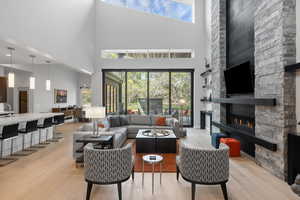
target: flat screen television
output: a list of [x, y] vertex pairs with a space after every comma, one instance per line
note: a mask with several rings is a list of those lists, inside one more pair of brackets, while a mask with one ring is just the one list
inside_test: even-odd
[[252, 71], [250, 67], [250, 62], [247, 62], [231, 68], [224, 71], [225, 79], [227, 94], [246, 94], [253, 93], [254, 91], [254, 76]]

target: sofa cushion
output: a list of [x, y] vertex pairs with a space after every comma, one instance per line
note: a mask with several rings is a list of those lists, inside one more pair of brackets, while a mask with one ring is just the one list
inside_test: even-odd
[[92, 133], [93, 129], [93, 123], [86, 123], [88, 124], [84, 124], [78, 128], [78, 131], [91, 131]]
[[[79, 129], [78, 127], [77, 131], [88, 132], [93, 132], [93, 123], [86, 123], [88, 124], [83, 124]], [[100, 132], [101, 131], [103, 132], [109, 130], [106, 128], [102, 128], [98, 127], [98, 131]], [[97, 131], [97, 127], [94, 128], [96, 128], [95, 131]]]
[[120, 115], [120, 124], [121, 126], [125, 126], [129, 125], [129, 121], [130, 115]]
[[166, 118], [166, 126], [173, 126], [174, 122], [174, 118]]
[[130, 118], [130, 125], [151, 125], [151, 120], [149, 116], [147, 115], [131, 115]]
[[126, 126], [124, 127], [117, 127], [109, 128], [110, 133], [111, 132], [120, 133], [125, 133], [126, 135], [127, 131], [127, 127]]
[[152, 126], [151, 129], [166, 129], [171, 130], [174, 128], [170, 126]]
[[131, 125], [127, 126], [127, 133], [130, 134], [137, 134], [140, 129], [151, 129], [152, 127], [153, 126], [141, 125]]
[[120, 117], [118, 116], [109, 116], [107, 119], [110, 125], [110, 127], [117, 127], [121, 126], [120, 119]]

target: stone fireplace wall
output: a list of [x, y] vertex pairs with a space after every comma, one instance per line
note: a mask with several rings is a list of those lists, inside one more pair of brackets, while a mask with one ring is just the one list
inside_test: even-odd
[[[223, 72], [226, 68], [226, 0], [211, 0], [211, 11], [212, 15], [211, 20], [211, 55], [212, 77], [213, 82], [212, 87], [212, 98], [223, 98], [226, 96], [226, 92], [224, 76]], [[224, 105], [216, 104], [212, 104], [213, 116], [213, 120], [217, 122], [225, 122], [226, 118], [226, 109]], [[213, 126], [213, 131], [215, 128]]]
[[[263, 106], [255, 106], [255, 132], [256, 136], [279, 145], [276, 152], [270, 151], [256, 144], [255, 161], [262, 166], [275, 175], [282, 179], [286, 178], [287, 170], [287, 134], [296, 131], [296, 116], [295, 112], [296, 100], [295, 88], [296, 86], [294, 73], [284, 73], [284, 65], [296, 63], [296, 17], [295, 10], [296, 0], [256, 0], [255, 17], [255, 98], [276, 98], [277, 102], [277, 106], [273, 107]], [[226, 0], [211, 0], [211, 35], [211, 60], [213, 71], [213, 89], [212, 98], [226, 97], [226, 92], [223, 71], [226, 67]], [[226, 115], [226, 111], [225, 107], [218, 104], [213, 104], [213, 120], [219, 122], [224, 122]]]
[[296, 131], [296, 100], [295, 77], [293, 73], [284, 73], [284, 66], [296, 63], [296, 17], [295, 8], [296, 4], [295, 0], [256, 0], [255, 25], [255, 98], [276, 98], [277, 102], [277, 106], [273, 107], [256, 106], [255, 112], [256, 120], [256, 136], [260, 137], [264, 139], [278, 144], [278, 149], [276, 153], [265, 149], [257, 145], [256, 148], [256, 160], [259, 164], [267, 169], [280, 178], [284, 179], [287, 173], [287, 134]]

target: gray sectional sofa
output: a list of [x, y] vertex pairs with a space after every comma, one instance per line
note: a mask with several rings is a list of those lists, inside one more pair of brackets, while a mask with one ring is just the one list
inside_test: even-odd
[[177, 119], [170, 116], [164, 116], [162, 117], [166, 117], [166, 126], [157, 126], [156, 123], [157, 118], [163, 116], [153, 115], [111, 115], [113, 116], [108, 116], [104, 121], [105, 128], [109, 128], [109, 131], [117, 131], [122, 128], [126, 128], [127, 132], [127, 138], [132, 139], [134, 139], [140, 129], [169, 129], [174, 131], [175, 135], [179, 138], [185, 136], [180, 134], [179, 123]]
[[[122, 147], [125, 143], [127, 139], [135, 139], [137, 134], [140, 129], [166, 129], [173, 130], [175, 134], [178, 138], [185, 136], [185, 132], [180, 131], [179, 123], [177, 119], [170, 116], [166, 116], [166, 126], [157, 126], [156, 123], [157, 118], [162, 116], [150, 115], [113, 115], [105, 118], [103, 122], [105, 128], [99, 129], [99, 135], [113, 135], [113, 147], [118, 148]], [[93, 134], [93, 126], [90, 122], [90, 124], [85, 124], [78, 129], [73, 135], [73, 158], [76, 159], [81, 155], [78, 153], [75, 151], [83, 145], [76, 142], [76, 140], [86, 134]]]

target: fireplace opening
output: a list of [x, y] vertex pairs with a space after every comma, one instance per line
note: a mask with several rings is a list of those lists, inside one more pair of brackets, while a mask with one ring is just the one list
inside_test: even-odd
[[[252, 136], [255, 136], [255, 106], [253, 105], [246, 105], [230, 104], [228, 105], [227, 106], [227, 125], [233, 128], [238, 130], [242, 130]], [[255, 157], [255, 144], [249, 141], [244, 137], [241, 135], [237, 133], [229, 133], [230, 137], [232, 137], [240, 141], [241, 145], [241, 150], [249, 155], [253, 157]]]

